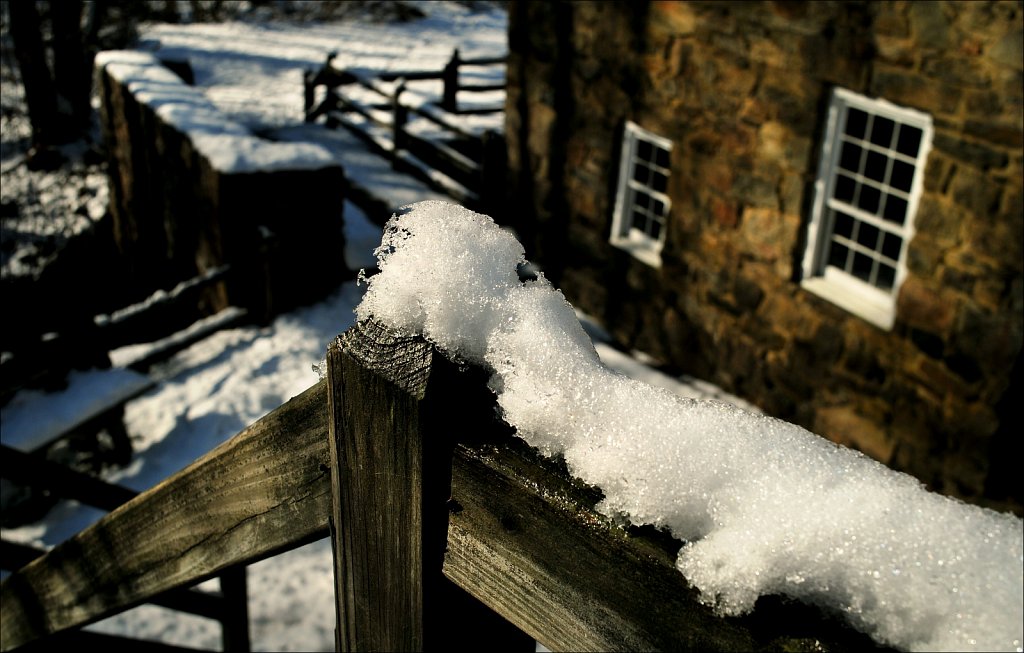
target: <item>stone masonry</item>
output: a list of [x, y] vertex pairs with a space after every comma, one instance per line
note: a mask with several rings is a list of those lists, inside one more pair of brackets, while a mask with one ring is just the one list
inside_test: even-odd
[[[620, 342], [648, 353], [672, 369], [707, 379], [781, 417], [917, 476], [934, 490], [1021, 513], [1019, 400], [1022, 395], [1020, 355], [1024, 336], [1024, 271], [1022, 17], [1022, 2], [734, 2], [564, 3], [515, 3], [510, 9], [507, 126], [510, 190], [508, 222], [520, 232], [528, 253], [575, 305], [600, 318]], [[934, 121], [934, 139], [908, 254], [908, 276], [898, 296], [895, 327], [887, 332], [800, 288], [799, 276], [828, 97], [833, 85], [929, 113]], [[674, 142], [668, 190], [673, 205], [660, 269], [650, 267], [608, 244], [623, 128], [627, 118]]]

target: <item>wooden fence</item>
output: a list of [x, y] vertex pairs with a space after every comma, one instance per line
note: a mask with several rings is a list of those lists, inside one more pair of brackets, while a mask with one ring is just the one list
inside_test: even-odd
[[[871, 640], [807, 606], [763, 598], [751, 616], [721, 619], [701, 603], [673, 564], [680, 542], [650, 528], [619, 528], [594, 510], [601, 492], [572, 478], [560, 462], [543, 458], [498, 421], [484, 371], [451, 364], [422, 339], [401, 336], [373, 323], [360, 323], [339, 337], [328, 349], [327, 378], [280, 407], [181, 472], [121, 506], [100, 521], [8, 577], [0, 587], [0, 649], [7, 651], [84, 625], [160, 595], [329, 535], [334, 544], [338, 650], [416, 650], [449, 646], [450, 637], [483, 631], [491, 644], [517, 642], [532, 651], [532, 641], [506, 638], [508, 622], [553, 650], [862, 650], [876, 648]], [[468, 606], [447, 599], [463, 590], [504, 619], [466, 626]]]
[[[469, 107], [459, 106], [459, 93], [484, 93], [505, 89], [505, 83], [466, 84], [460, 82], [460, 69], [467, 66], [488, 67], [504, 65], [506, 57], [462, 59], [456, 49], [448, 63], [439, 71], [391, 71], [371, 77], [351, 71], [340, 71], [331, 64], [336, 56], [333, 52], [319, 72], [307, 71], [304, 78], [305, 116], [308, 123], [325, 116], [328, 127], [344, 126], [366, 142], [371, 148], [392, 161], [393, 166], [415, 176], [437, 190], [448, 194], [461, 203], [479, 209], [487, 209], [495, 200], [495, 194], [505, 179], [505, 149], [503, 136], [493, 131], [475, 134], [459, 126], [451, 116], [501, 112], [504, 106]], [[440, 80], [444, 86], [438, 102], [413, 105], [402, 102], [408, 81]], [[439, 130], [441, 138], [424, 138], [408, 130], [410, 114], [423, 118]], [[363, 102], [343, 93], [342, 88], [354, 84], [371, 93], [372, 102]], [[323, 100], [316, 104], [316, 88], [325, 87]], [[359, 123], [348, 118], [353, 114], [359, 117]]]
[[[42, 515], [60, 500], [73, 500], [109, 513], [134, 498], [137, 492], [48, 459], [47, 452], [55, 442], [75, 436], [79, 441], [75, 449], [90, 448], [95, 457], [94, 466], [104, 461], [124, 466], [132, 457], [131, 442], [123, 423], [124, 404], [157, 384], [148, 371], [155, 364], [216, 331], [249, 319], [249, 310], [231, 306], [180, 331], [180, 315], [191, 315], [190, 309], [205, 290], [239, 272], [251, 275], [257, 271], [224, 265], [173, 286], [169, 291], [157, 291], [145, 300], [108, 314], [96, 315], [84, 328], [66, 330], [20, 348], [3, 362], [3, 380], [0, 389], [6, 396], [45, 377], [67, 375], [66, 350], [91, 349], [96, 360], [111, 349], [140, 342], [150, 343], [145, 350], [125, 365], [139, 377], [89, 401], [87, 411], [75, 414], [73, 419], [43, 421], [35, 426], [29, 440], [17, 442], [19, 449], [0, 443], [0, 477], [13, 484], [5, 487], [3, 519], [23, 522]], [[237, 565], [219, 573], [220, 591], [215, 593], [186, 588], [174, 589], [148, 598], [147, 603], [216, 620], [221, 624], [223, 648], [229, 650], [249, 650], [246, 569]], [[155, 646], [138, 640], [75, 630], [46, 640], [38, 648], [98, 647], [104, 650], [150, 650]], [[45, 550], [0, 538], [0, 570], [15, 571], [46, 554]], [[100, 451], [98, 442], [90, 446], [83, 438], [94, 438], [102, 429], [109, 435], [111, 451]], [[5, 437], [10, 436], [9, 424], [5, 423]]]

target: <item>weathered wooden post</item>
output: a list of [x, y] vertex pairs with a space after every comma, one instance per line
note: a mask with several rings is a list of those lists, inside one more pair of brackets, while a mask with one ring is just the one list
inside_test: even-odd
[[438, 427], [442, 416], [453, 417], [456, 399], [446, 392], [446, 382], [455, 368], [422, 339], [399, 335], [374, 322], [361, 322], [337, 338], [327, 351], [327, 372], [333, 506], [331, 522], [334, 552], [338, 627], [337, 646], [342, 651], [384, 650], [401, 651], [422, 650], [433, 638], [429, 629], [441, 620], [430, 618], [429, 611], [442, 609], [437, 594], [443, 591], [442, 565], [446, 541], [453, 433]]
[[243, 565], [237, 565], [227, 569], [220, 575], [221, 591], [224, 607], [222, 623], [222, 643], [224, 651], [251, 651], [251, 644], [248, 626], [249, 622], [247, 590], [247, 568]]
[[445, 110], [454, 113], [458, 111], [457, 100], [457, 94], [458, 90], [460, 58], [458, 49], [455, 49], [451, 59], [442, 72], [443, 87], [442, 106]]

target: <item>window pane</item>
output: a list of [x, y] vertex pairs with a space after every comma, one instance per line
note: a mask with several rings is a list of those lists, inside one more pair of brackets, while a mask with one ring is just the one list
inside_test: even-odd
[[833, 230], [834, 234], [847, 238], [852, 238], [854, 222], [853, 218], [845, 213], [837, 212], [835, 218], [835, 222]]
[[902, 240], [899, 236], [890, 233], [886, 233], [883, 238], [881, 251], [884, 256], [894, 261], [898, 261], [902, 245]]
[[660, 221], [656, 220], [650, 220], [648, 227], [648, 233], [652, 239], [657, 240], [659, 239], [661, 231], [661, 225]]
[[652, 160], [652, 146], [649, 142], [642, 140], [638, 140], [637, 147], [637, 158], [645, 162], [648, 162]]
[[653, 200], [652, 212], [653, 216], [658, 217], [662, 216], [665, 212], [665, 207], [664, 203], [658, 200]]
[[874, 261], [870, 257], [858, 252], [854, 252], [852, 274], [863, 281], [870, 281], [871, 272]]
[[632, 227], [641, 231], [645, 231], [646, 227], [646, 215], [642, 212], [634, 209], [632, 216]]
[[863, 184], [860, 189], [860, 193], [857, 204], [859, 208], [870, 213], [875, 214], [878, 210], [880, 202], [881, 194], [879, 190], [869, 185]]
[[647, 186], [649, 183], [650, 172], [647, 166], [639, 162], [634, 164], [633, 179], [639, 183]]
[[850, 108], [847, 112], [847, 120], [845, 133], [855, 138], [863, 139], [865, 133], [867, 121], [867, 114], [862, 110]]
[[655, 163], [659, 166], [666, 169], [670, 168], [670, 154], [668, 150], [656, 146], [655, 151]]
[[890, 119], [875, 115], [872, 127], [871, 140], [874, 144], [887, 148], [891, 146], [895, 125], [894, 121]]
[[904, 223], [907, 211], [907, 202], [901, 198], [891, 194], [886, 197], [886, 203], [883, 218], [888, 221], [900, 225]]
[[915, 167], [900, 160], [894, 160], [891, 175], [889, 183], [892, 187], [908, 193], [911, 189]]
[[877, 249], [880, 230], [876, 227], [870, 224], [865, 223], [861, 223], [857, 237], [857, 242], [866, 247], [872, 250]]
[[665, 192], [667, 188], [667, 176], [657, 172], [652, 172], [651, 188], [658, 192]]
[[845, 271], [849, 250], [847, 247], [837, 242], [833, 241], [831, 247], [829, 255], [828, 264], [843, 270]]
[[855, 187], [855, 183], [852, 178], [839, 174], [836, 178], [833, 197], [838, 200], [843, 202], [852, 203]]
[[922, 134], [922, 130], [906, 125], [900, 125], [899, 134], [897, 145], [897, 149], [900, 153], [913, 158], [917, 157]]
[[876, 286], [883, 290], [890, 290], [893, 288], [895, 276], [895, 269], [891, 266], [879, 263], [876, 278]]
[[886, 156], [877, 152], [868, 151], [864, 172], [863, 174], [867, 177], [878, 182], [884, 182], [888, 160]]
[[854, 172], [859, 172], [862, 148], [849, 142], [844, 142], [842, 148], [839, 164], [841, 168]]
[[645, 212], [650, 209], [651, 198], [647, 193], [640, 191], [634, 191], [634, 195], [633, 202], [636, 207]]

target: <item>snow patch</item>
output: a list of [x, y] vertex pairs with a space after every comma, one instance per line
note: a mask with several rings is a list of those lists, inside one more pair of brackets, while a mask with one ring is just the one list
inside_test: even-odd
[[197, 89], [187, 85], [150, 53], [134, 51], [108, 51], [97, 54], [96, 65], [124, 85], [137, 101], [150, 107], [168, 124], [186, 134], [199, 153], [208, 159], [213, 168], [224, 173], [246, 173], [282, 170], [313, 170], [335, 165], [335, 159], [327, 149], [312, 143], [279, 143], [267, 141], [252, 134], [245, 126], [229, 119]]

